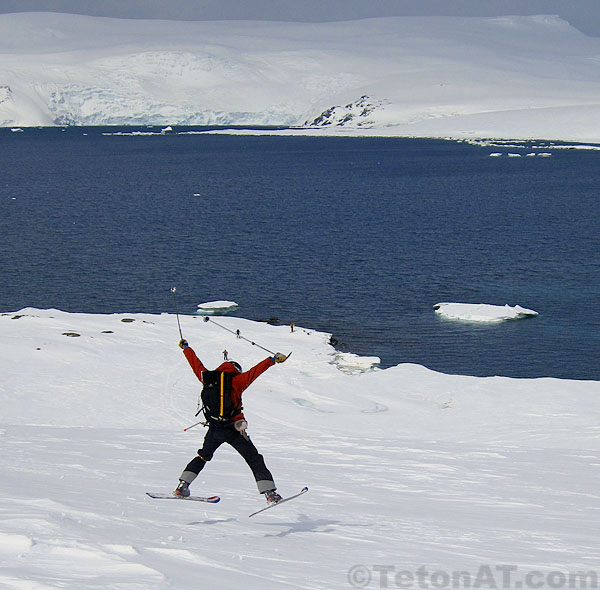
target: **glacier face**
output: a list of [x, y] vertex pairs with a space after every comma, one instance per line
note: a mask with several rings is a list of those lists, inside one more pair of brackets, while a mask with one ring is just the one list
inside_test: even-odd
[[508, 17], [498, 18], [412, 17], [326, 23], [136, 21], [60, 14], [22, 13], [0, 15], [0, 34], [5, 48], [0, 56], [0, 126], [171, 124], [320, 126], [330, 133], [340, 129], [391, 135], [473, 137], [537, 137], [595, 141], [600, 137], [600, 39], [586, 37], [557, 17]]

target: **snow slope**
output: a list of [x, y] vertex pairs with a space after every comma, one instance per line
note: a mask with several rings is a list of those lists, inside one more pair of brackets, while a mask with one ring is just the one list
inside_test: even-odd
[[[342, 371], [328, 335], [300, 327], [274, 326], [223, 316], [218, 322], [275, 351], [294, 352], [286, 363], [271, 368], [245, 393], [245, 409], [254, 442], [265, 456], [283, 495], [310, 486], [306, 496], [248, 520], [247, 515], [262, 505], [247, 467], [231, 449], [222, 448], [192, 486], [195, 493], [221, 494], [222, 501], [215, 505], [149, 500], [144, 491], [169, 491], [204, 436], [201, 427], [184, 433], [182, 429], [195, 421], [196, 399], [200, 388], [177, 344], [177, 319], [172, 315], [71, 315], [57, 310], [26, 309], [0, 315], [0, 587], [9, 589], [119, 589], [266, 588], [328, 589], [354, 587], [411, 587], [404, 584], [412, 575], [415, 587], [588, 587], [593, 575], [598, 575], [597, 531], [600, 515], [600, 383], [537, 378], [534, 380], [443, 375], [411, 364], [380, 370]], [[225, 348], [247, 367], [262, 359], [261, 351], [198, 316], [182, 316], [183, 334], [208, 366], [217, 365]], [[471, 586], [453, 586], [455, 571], [470, 577]], [[502, 586], [507, 576], [523, 585]], [[588, 586], [575, 573], [585, 572]]]
[[388, 18], [328, 23], [134, 21], [49, 13], [0, 14], [0, 126], [138, 124], [300, 125], [313, 123], [324, 133], [351, 132], [389, 135], [473, 137], [536, 137], [600, 142], [600, 39], [586, 37], [564, 21], [552, 16], [486, 18], [420, 17]]

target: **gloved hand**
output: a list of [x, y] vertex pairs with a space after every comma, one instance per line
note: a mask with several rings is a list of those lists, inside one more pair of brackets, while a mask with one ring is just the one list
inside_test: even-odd
[[242, 419], [238, 420], [234, 423], [234, 425], [235, 429], [239, 432], [244, 433], [248, 426], [248, 424], [246, 420]]
[[285, 361], [288, 357], [287, 356], [283, 354], [278, 352], [272, 358], [273, 361], [277, 363], [281, 363]]
[[188, 342], [184, 339], [181, 339], [179, 343], [179, 347], [183, 349], [187, 348], [189, 346]]
[[247, 440], [249, 440], [248, 434], [247, 434], [246, 430], [248, 426], [247, 420], [241, 419], [237, 420], [234, 424], [235, 429]]

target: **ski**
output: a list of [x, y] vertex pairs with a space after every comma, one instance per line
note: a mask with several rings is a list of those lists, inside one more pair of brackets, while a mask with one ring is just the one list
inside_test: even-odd
[[294, 495], [284, 498], [278, 502], [273, 503], [268, 505], [257, 511], [248, 516], [251, 517], [281, 504], [288, 501], [296, 498], [302, 495], [308, 491], [308, 487], [304, 487], [300, 492]]
[[185, 497], [173, 494], [154, 493], [150, 493], [146, 492], [146, 495], [151, 498], [158, 499], [171, 499], [202, 502], [212, 503], [216, 503], [220, 501], [220, 497], [218, 496], [205, 497], [195, 496], [191, 496]]

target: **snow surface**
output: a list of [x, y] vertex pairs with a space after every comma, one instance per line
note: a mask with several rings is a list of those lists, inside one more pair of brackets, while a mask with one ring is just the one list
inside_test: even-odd
[[327, 23], [136, 21], [51, 13], [0, 14], [0, 126], [142, 124], [301, 125], [315, 122], [314, 134], [386, 135], [399, 136], [548, 138], [600, 142], [600, 38], [587, 37], [555, 16], [511, 16], [490, 18], [398, 17]]
[[[526, 573], [597, 572], [600, 508], [600, 382], [551, 379], [482, 378], [441, 374], [413, 364], [348, 373], [341, 370], [337, 352], [328, 344], [330, 335], [299, 327], [274, 326], [226, 316], [221, 323], [275, 350], [294, 351], [288, 362], [270, 368], [244, 395], [251, 436], [266, 460], [285, 496], [308, 484], [309, 494], [251, 519], [246, 516], [263, 505], [246, 464], [230, 448], [222, 448], [192, 486], [195, 493], [219, 494], [223, 500], [217, 505], [150, 500], [144, 491], [171, 491], [187, 461], [193, 457], [205, 432], [199, 427], [183, 432], [194, 421], [199, 385], [177, 345], [179, 337], [175, 315], [90, 315], [29, 308], [0, 315], [0, 473], [0, 587], [9, 589], [140, 590], [207, 588], [261, 590], [268, 588], [322, 589], [349, 588], [365, 580], [364, 588], [395, 587], [394, 573], [411, 571], [417, 587], [442, 587], [443, 573], [468, 572], [473, 583], [486, 566], [498, 587], [528, 587], [502, 584], [507, 571], [523, 584]], [[217, 366], [225, 347], [248, 367], [262, 358], [259, 350], [198, 316], [182, 316], [183, 334], [208, 366]], [[420, 567], [429, 572], [423, 583], [415, 581]], [[384, 586], [382, 568], [391, 575]]]
[[454, 319], [473, 322], [501, 322], [507, 320], [520, 319], [537, 316], [539, 312], [516, 305], [512, 306], [507, 304], [503, 306], [487, 304], [449, 303], [436, 303], [434, 307], [435, 312], [444, 317]]

